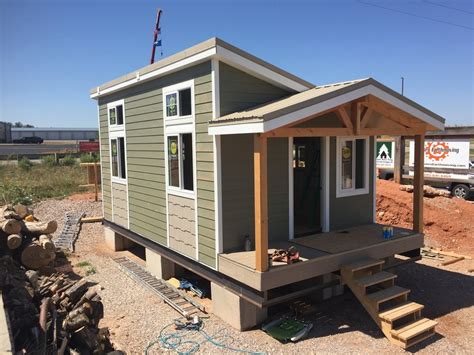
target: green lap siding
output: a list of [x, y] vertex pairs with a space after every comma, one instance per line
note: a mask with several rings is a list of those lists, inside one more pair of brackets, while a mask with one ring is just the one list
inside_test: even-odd
[[[130, 230], [163, 245], [167, 245], [167, 233], [164, 137], [163, 107], [162, 88], [189, 80], [194, 79], [196, 133], [196, 157], [198, 162], [202, 161], [211, 163], [209, 152], [212, 157], [212, 137], [207, 134], [207, 122], [212, 119], [212, 97], [211, 64], [206, 62], [157, 79], [134, 86], [104, 97], [100, 98], [99, 103], [104, 199], [104, 213], [106, 219], [113, 220], [112, 215], [108, 126], [107, 121], [107, 103], [122, 99], [125, 99], [125, 127], [126, 135], [129, 217]], [[198, 200], [198, 216], [202, 213], [205, 217], [199, 219], [212, 233], [205, 229], [203, 234], [199, 233], [200, 225], [198, 225], [199, 241], [199, 260], [210, 266], [215, 267], [215, 250], [209, 246], [215, 245], [214, 228], [209, 225], [214, 225], [213, 190], [213, 169], [210, 170], [212, 178], [208, 175], [209, 165], [197, 165], [197, 196], [203, 200]]]

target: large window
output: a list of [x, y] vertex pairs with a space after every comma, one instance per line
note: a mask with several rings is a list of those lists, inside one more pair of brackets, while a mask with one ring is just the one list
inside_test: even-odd
[[369, 138], [338, 138], [337, 143], [337, 176], [336, 180], [337, 186], [337, 197], [341, 197], [368, 193], [369, 189]]
[[185, 134], [169, 135], [167, 139], [168, 155], [168, 186], [181, 190], [194, 191], [193, 161], [193, 150], [192, 133], [183, 133]]
[[111, 164], [112, 176], [113, 178], [125, 180], [126, 178], [126, 164], [125, 145], [125, 141], [124, 137], [115, 137], [110, 139], [111, 159]]
[[124, 107], [121, 101], [120, 103], [108, 105], [109, 124], [111, 127], [118, 126], [123, 126], [124, 122]]
[[185, 87], [185, 88], [178, 90], [166, 93], [165, 95], [166, 111], [166, 117], [171, 119], [176, 118], [180, 118], [187, 117], [192, 115], [192, 102], [191, 87]]

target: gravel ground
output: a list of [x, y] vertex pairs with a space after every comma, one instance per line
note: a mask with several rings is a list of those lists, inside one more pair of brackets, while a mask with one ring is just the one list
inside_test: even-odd
[[[130, 354], [142, 353], [149, 342], [155, 340], [159, 335], [162, 328], [177, 318], [178, 314], [153, 294], [132, 280], [116, 267], [110, 256], [117, 255], [108, 251], [103, 242], [103, 228], [99, 223], [83, 225], [76, 247], [76, 252], [70, 258], [73, 271], [84, 276], [85, 269], [75, 266], [80, 261], [89, 261], [97, 272], [87, 277], [92, 281], [99, 283], [103, 288], [101, 292], [105, 308], [105, 316], [100, 325], [110, 327], [112, 341], [121, 349]], [[217, 334], [223, 337], [227, 345], [259, 352], [280, 354], [299, 353], [362, 353], [369, 354], [390, 353], [405, 353], [402, 349], [392, 345], [387, 341], [363, 308], [350, 293], [317, 305], [318, 312], [310, 319], [314, 322], [314, 327], [307, 339], [295, 344], [281, 344], [258, 329], [241, 333], [230, 328], [222, 321], [211, 314], [205, 321], [205, 329], [210, 335]], [[410, 298], [425, 305], [424, 315], [439, 321], [438, 335], [410, 349], [411, 352], [430, 353], [472, 353], [472, 333], [474, 329], [474, 279], [468, 270], [474, 268], [473, 260], [466, 260], [444, 267], [437, 267], [439, 261], [424, 259], [420, 262], [399, 268], [397, 284], [412, 290]], [[65, 211], [85, 211], [88, 216], [101, 215], [101, 203], [73, 200], [45, 200], [36, 206], [35, 213], [40, 219], [57, 218], [61, 229]], [[230, 352], [216, 347], [209, 343], [203, 343], [198, 351], [203, 353]], [[149, 350], [151, 354], [165, 352], [156, 345]], [[195, 335], [198, 342], [204, 340], [201, 336]]]

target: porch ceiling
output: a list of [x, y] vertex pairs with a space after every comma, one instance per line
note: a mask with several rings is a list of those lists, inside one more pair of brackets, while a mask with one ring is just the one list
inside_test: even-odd
[[[322, 115], [333, 110], [344, 125], [343, 129], [334, 130], [334, 127], [319, 127], [309, 131], [305, 128], [305, 135], [358, 135], [363, 133], [367, 135], [388, 134], [409, 134], [401, 129], [390, 131], [390, 127], [381, 127], [377, 130], [366, 130], [361, 133], [360, 128], [364, 128], [372, 111], [379, 113], [392, 122], [397, 123], [393, 127], [402, 127], [408, 130], [415, 128], [416, 132], [437, 129], [444, 129], [444, 118], [434, 113], [411, 100], [404, 97], [373, 79], [364, 79], [321, 86], [263, 105], [244, 111], [234, 113], [217, 118], [209, 122], [209, 134], [217, 134], [268, 133], [284, 128], [288, 128], [305, 121]], [[280, 133], [282, 136], [299, 135], [297, 130]], [[345, 107], [350, 108], [352, 113], [348, 114]], [[268, 136], [279, 136], [274, 134]]]

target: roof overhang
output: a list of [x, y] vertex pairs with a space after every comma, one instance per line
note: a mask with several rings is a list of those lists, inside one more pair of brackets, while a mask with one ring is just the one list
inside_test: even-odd
[[213, 135], [244, 134], [251, 133], [266, 133], [282, 127], [297, 123], [305, 118], [312, 117], [369, 95], [371, 95], [399, 109], [416, 118], [427, 125], [428, 129], [444, 129], [444, 119], [414, 102], [402, 96], [372, 79], [366, 79], [347, 87], [317, 97], [317, 102], [305, 106], [301, 102], [292, 109], [289, 107], [280, 114], [277, 112], [269, 112], [270, 119], [266, 119], [253, 114], [251, 110], [247, 111], [249, 117], [241, 117], [235, 120], [227, 119], [220, 120], [218, 119], [214, 120], [209, 123], [208, 134]]
[[112, 81], [99, 86], [91, 90], [90, 97], [94, 99], [116, 92], [171, 73], [214, 59], [221, 61], [277, 86], [289, 90], [299, 92], [312, 88], [314, 85], [304, 80], [254, 56], [217, 38], [213, 38], [176, 54], [121, 77]]

